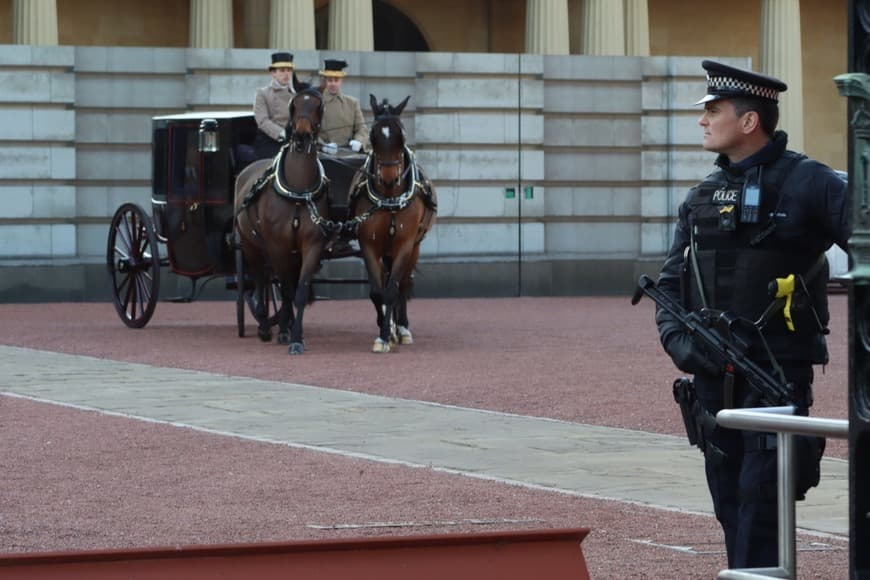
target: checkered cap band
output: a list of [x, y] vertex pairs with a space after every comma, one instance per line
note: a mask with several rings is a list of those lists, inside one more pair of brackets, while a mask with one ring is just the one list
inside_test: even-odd
[[747, 93], [751, 95], [776, 101], [778, 101], [779, 92], [773, 88], [757, 85], [731, 77], [723, 76], [707, 76], [708, 89], [708, 93], [743, 94]]

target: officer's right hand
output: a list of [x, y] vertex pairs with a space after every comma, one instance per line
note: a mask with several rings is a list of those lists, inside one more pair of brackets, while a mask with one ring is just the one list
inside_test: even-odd
[[337, 144], [333, 142], [331, 143], [327, 143], [322, 146], [322, 150], [324, 154], [332, 155], [336, 154], [338, 150]]
[[663, 346], [679, 370], [691, 374], [703, 374], [714, 375], [721, 374], [722, 370], [719, 366], [713, 362], [690, 335], [684, 332], [675, 332], [669, 337], [667, 343]]

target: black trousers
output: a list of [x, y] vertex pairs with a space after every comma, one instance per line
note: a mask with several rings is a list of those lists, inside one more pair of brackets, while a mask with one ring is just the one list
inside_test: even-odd
[[253, 145], [257, 159], [270, 158], [274, 158], [280, 149], [281, 145], [278, 141], [271, 138], [265, 133], [258, 129]]
[[[777, 459], [776, 434], [728, 429], [717, 426], [708, 441], [725, 453], [725, 460], [708, 453], [705, 459], [705, 472], [716, 516], [724, 532], [729, 569], [778, 566]], [[714, 414], [723, 408], [723, 377], [696, 375], [695, 382], [698, 399], [705, 408]], [[783, 365], [787, 379], [798, 385], [798, 391], [810, 392], [814, 371], [809, 363]], [[752, 391], [739, 377], [735, 384], [734, 395], [735, 407], [755, 407], [761, 404], [752, 400]], [[804, 401], [796, 401], [800, 414], [808, 414]]]

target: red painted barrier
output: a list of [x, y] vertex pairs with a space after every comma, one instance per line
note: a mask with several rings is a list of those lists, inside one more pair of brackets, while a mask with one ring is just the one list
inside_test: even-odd
[[373, 580], [409, 579], [420, 580], [476, 580], [483, 579], [514, 580], [540, 578], [551, 580], [580, 580], [590, 578], [580, 544], [590, 530], [582, 528], [560, 530], [542, 530], [473, 534], [460, 534], [258, 544], [227, 545], [56, 553], [24, 554], [0, 556], [0, 579], [35, 580], [65, 578], [159, 580], [175, 579], [194, 580], [264, 580], [294, 578], [326, 580], [336, 579]]

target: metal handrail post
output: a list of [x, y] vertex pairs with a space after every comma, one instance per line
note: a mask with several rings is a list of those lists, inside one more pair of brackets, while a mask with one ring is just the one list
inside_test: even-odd
[[778, 531], [779, 565], [786, 575], [781, 577], [788, 578], [796, 578], [796, 526], [795, 503], [794, 452], [793, 440], [794, 434], [780, 431], [777, 435], [778, 493]]
[[766, 432], [777, 431], [778, 499], [778, 532], [779, 568], [728, 569], [720, 571], [717, 578], [739, 580], [770, 578], [796, 578], [796, 535], [794, 461], [794, 434], [812, 435], [839, 438], [848, 438], [848, 421], [842, 420], [794, 416], [795, 406], [784, 406], [747, 409], [728, 409], [719, 411], [716, 416], [717, 423], [724, 427]]
[[[793, 434], [780, 431], [777, 435], [778, 505], [778, 541], [779, 567], [732, 569], [720, 571], [718, 579], [742, 580], [776, 578], [796, 579], [796, 526], [794, 490], [794, 473]], [[775, 407], [753, 410], [770, 413], [794, 413], [794, 407]]]

